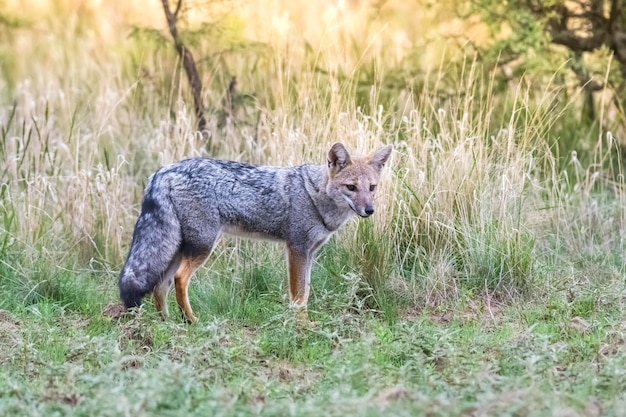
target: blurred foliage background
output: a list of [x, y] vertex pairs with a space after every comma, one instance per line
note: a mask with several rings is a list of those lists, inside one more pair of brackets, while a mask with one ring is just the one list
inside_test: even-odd
[[[479, 62], [478, 70], [494, 80], [491, 94], [514, 95], [521, 82], [542, 93], [548, 84], [559, 92], [552, 97], [554, 104], [571, 103], [576, 110], [570, 122], [592, 133], [568, 142], [565, 148], [588, 148], [594, 144], [600, 129], [611, 130], [620, 143], [624, 143], [624, 79], [626, 64], [626, 18], [621, 0], [532, 0], [410, 1], [325, 0], [307, 3], [282, 1], [195, 0], [183, 2], [178, 27], [185, 44], [196, 58], [208, 111], [218, 113], [224, 109], [224, 98], [230, 82], [236, 78], [238, 117], [255, 124], [252, 107], [286, 108], [308, 96], [311, 88], [326, 88], [324, 76], [351, 81], [338, 86], [352, 93], [357, 106], [367, 107], [375, 93], [386, 108], [405, 109], [408, 96], [426, 89], [436, 93], [443, 101], [456, 94], [468, 62]], [[0, 15], [0, 81], [4, 90], [13, 93], [19, 82], [37, 77], [30, 67], [34, 57], [48, 62], [51, 70], [60, 62], [71, 77], [79, 60], [75, 52], [91, 54], [100, 64], [122, 59], [124, 71], [136, 78], [136, 90], [157, 89], [165, 96], [180, 79], [181, 72], [166, 25], [161, 1], [135, 3], [92, 0], [13, 1], [3, 0]], [[11, 93], [1, 95], [5, 102], [13, 99]]]

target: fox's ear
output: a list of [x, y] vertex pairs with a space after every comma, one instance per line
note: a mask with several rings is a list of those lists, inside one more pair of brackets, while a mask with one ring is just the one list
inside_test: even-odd
[[351, 163], [350, 155], [345, 148], [341, 143], [335, 143], [331, 148], [328, 155], [328, 166], [331, 172], [337, 173], [346, 167]]
[[369, 163], [378, 171], [382, 169], [389, 158], [393, 149], [392, 144], [382, 148], [376, 151], [371, 155], [369, 159]]

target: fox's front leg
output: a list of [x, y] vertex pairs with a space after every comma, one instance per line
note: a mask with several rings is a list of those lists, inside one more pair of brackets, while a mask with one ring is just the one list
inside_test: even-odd
[[312, 255], [307, 251], [299, 250], [292, 246], [287, 245], [288, 261], [289, 287], [290, 304], [297, 309], [296, 318], [300, 321], [308, 322], [307, 308], [307, 304], [310, 288], [310, 276], [312, 264]]

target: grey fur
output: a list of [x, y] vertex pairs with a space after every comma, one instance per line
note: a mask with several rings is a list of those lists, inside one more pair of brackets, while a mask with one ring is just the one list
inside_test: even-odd
[[[331, 187], [333, 168], [325, 165], [304, 165], [293, 167], [278, 167], [256, 166], [238, 162], [195, 158], [164, 166], [152, 175], [145, 190], [141, 213], [135, 227], [130, 251], [119, 278], [120, 297], [127, 308], [139, 306], [143, 297], [154, 291], [166, 295], [172, 285], [175, 272], [183, 257], [208, 256], [221, 233], [255, 237], [285, 242], [291, 252], [305, 263], [304, 272], [310, 272], [311, 257], [336, 230], [357, 212], [352, 201], [342, 193], [338, 187]], [[371, 201], [366, 209], [359, 209], [359, 214], [365, 217], [373, 212]], [[392, 150], [389, 146], [383, 159], [383, 165]], [[339, 145], [342, 151], [349, 157], [343, 146]], [[328, 163], [334, 154], [332, 149]]]

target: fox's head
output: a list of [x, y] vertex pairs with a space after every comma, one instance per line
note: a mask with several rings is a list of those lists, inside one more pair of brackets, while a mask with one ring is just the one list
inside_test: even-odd
[[339, 207], [347, 206], [361, 217], [368, 217], [374, 213], [374, 197], [381, 170], [391, 154], [392, 148], [391, 144], [382, 148], [365, 157], [352, 158], [342, 144], [336, 143], [331, 148], [328, 155], [329, 180], [326, 191]]

